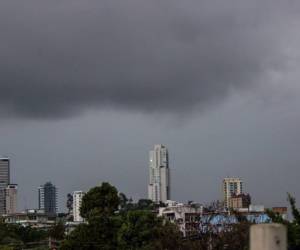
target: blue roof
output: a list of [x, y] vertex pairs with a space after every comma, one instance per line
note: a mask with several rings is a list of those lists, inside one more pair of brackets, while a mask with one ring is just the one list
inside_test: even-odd
[[[205, 215], [201, 217], [199, 227], [200, 231], [204, 232], [208, 232], [212, 230], [212, 231], [216, 233], [228, 230], [232, 230], [231, 229], [230, 225], [239, 223], [238, 222], [238, 218], [234, 215], [228, 215], [219, 214], [215, 215]], [[263, 223], [267, 223], [271, 222], [271, 219], [265, 214], [249, 214], [251, 215], [246, 215], [246, 218], [249, 222], [257, 224]]]
[[[234, 224], [238, 223], [238, 220], [235, 215], [231, 215], [227, 216], [227, 215], [218, 214], [216, 215], [206, 215], [202, 216], [200, 222], [206, 224], [216, 225], [225, 224]], [[246, 218], [249, 222], [258, 224], [261, 223], [266, 223], [271, 222], [271, 221], [270, 217], [266, 214], [249, 214], [251, 215], [246, 215]]]
[[251, 215], [247, 215], [246, 217], [248, 221], [256, 224], [266, 223], [270, 223], [271, 222], [271, 218], [266, 214], [257, 214], [259, 215], [249, 214]]

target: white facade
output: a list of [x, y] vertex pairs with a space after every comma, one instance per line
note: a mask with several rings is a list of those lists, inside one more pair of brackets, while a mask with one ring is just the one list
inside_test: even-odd
[[83, 191], [74, 191], [73, 196], [73, 221], [76, 222], [83, 222], [83, 218], [80, 215], [80, 209], [82, 201], [82, 199], [85, 194]]
[[150, 151], [149, 156], [149, 173], [148, 198], [156, 203], [165, 202], [170, 199], [170, 177], [169, 166], [168, 151], [166, 147], [162, 145], [155, 145], [154, 150]]
[[6, 202], [6, 214], [13, 214], [17, 212], [17, 193], [18, 185], [14, 184], [9, 184], [5, 190]]
[[38, 187], [38, 198], [39, 206], [38, 206], [40, 210], [44, 210], [45, 209], [44, 200], [44, 189], [42, 185]]
[[249, 207], [249, 212], [264, 212], [265, 210], [265, 209], [264, 205], [255, 205], [251, 204]]
[[243, 183], [241, 179], [239, 178], [224, 178], [223, 183], [223, 189], [224, 205], [227, 209], [228, 208], [229, 200], [233, 194], [234, 194], [238, 195], [243, 193]]
[[198, 234], [199, 231], [200, 219], [203, 213], [203, 206], [198, 204], [191, 205], [187, 204], [180, 203], [172, 201], [166, 201], [167, 207], [160, 207], [158, 216], [160, 216], [177, 225], [179, 229], [182, 233], [184, 237], [189, 236], [196, 234]]

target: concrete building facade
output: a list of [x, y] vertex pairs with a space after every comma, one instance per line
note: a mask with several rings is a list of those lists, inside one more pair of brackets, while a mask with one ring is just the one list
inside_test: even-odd
[[11, 224], [17, 224], [21, 225], [25, 227], [29, 226], [33, 228], [44, 229], [48, 229], [55, 225], [56, 217], [57, 216], [50, 216], [47, 214], [45, 214], [44, 210], [29, 209], [19, 213], [8, 214], [3, 217], [5, 222]]
[[82, 222], [84, 221], [82, 217], [80, 215], [80, 209], [82, 201], [82, 199], [85, 194], [83, 191], [74, 191], [73, 196], [73, 221], [76, 222]]
[[223, 183], [223, 188], [222, 186], [223, 191], [224, 205], [225, 209], [229, 207], [229, 200], [232, 196], [233, 195], [238, 195], [243, 193], [243, 183], [241, 179], [239, 178], [224, 178]]
[[17, 212], [17, 201], [18, 185], [16, 184], [9, 184], [5, 190], [6, 204], [6, 214], [13, 214]]
[[203, 213], [203, 206], [199, 204], [185, 204], [172, 201], [167, 201], [167, 206], [165, 207], [160, 207], [159, 210], [158, 216], [160, 216], [174, 224], [178, 226], [179, 229], [184, 237], [189, 237], [200, 234], [199, 233], [200, 219]]
[[148, 198], [154, 202], [157, 203], [161, 202], [165, 202], [170, 199], [170, 178], [169, 161], [169, 157], [167, 148], [163, 145], [155, 145], [153, 150], [149, 151], [149, 177], [148, 194]]
[[6, 200], [5, 191], [10, 182], [10, 159], [6, 157], [0, 157], [0, 215], [2, 215], [6, 213]]
[[248, 209], [251, 203], [251, 196], [249, 194], [245, 194], [241, 193], [243, 194], [234, 194], [229, 198], [228, 207], [229, 208], [234, 209], [232, 210], [237, 210], [242, 208], [246, 208]]

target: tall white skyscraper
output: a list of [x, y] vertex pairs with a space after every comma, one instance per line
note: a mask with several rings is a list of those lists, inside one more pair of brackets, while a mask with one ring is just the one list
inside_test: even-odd
[[83, 222], [83, 218], [80, 215], [80, 209], [82, 201], [82, 199], [85, 194], [83, 191], [74, 191], [73, 196], [73, 221], [76, 222]]
[[0, 156], [0, 215], [2, 215], [6, 213], [6, 201], [5, 190], [10, 182], [10, 162], [9, 158]]
[[170, 173], [169, 166], [168, 151], [166, 147], [162, 145], [155, 145], [153, 150], [149, 152], [149, 173], [148, 198], [156, 203], [165, 202], [170, 199]]
[[223, 187], [224, 205], [227, 209], [229, 205], [229, 200], [232, 196], [233, 194], [238, 195], [243, 193], [243, 183], [241, 179], [239, 178], [224, 178], [223, 183]]

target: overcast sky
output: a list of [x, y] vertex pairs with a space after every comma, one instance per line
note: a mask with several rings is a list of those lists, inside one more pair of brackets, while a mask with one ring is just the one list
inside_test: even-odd
[[267, 206], [286, 204], [286, 192], [292, 192], [300, 202], [300, 82], [300, 33], [300, 3], [296, 0], [225, 0], [113, 0], [0, 0], [0, 154], [11, 157], [12, 182], [19, 183], [19, 209], [37, 207], [37, 187], [50, 179], [59, 189], [60, 210], [64, 209], [66, 193], [76, 190], [86, 190], [102, 181], [109, 181], [126, 194], [136, 199], [146, 197], [148, 177], [148, 152], [156, 144], [165, 144], [169, 149], [172, 178], [172, 199], [181, 201], [192, 200], [204, 202], [221, 198], [221, 180], [227, 176], [239, 176], [245, 181], [245, 191], [251, 194], [255, 203], [263, 203]]

